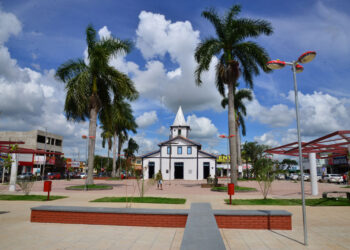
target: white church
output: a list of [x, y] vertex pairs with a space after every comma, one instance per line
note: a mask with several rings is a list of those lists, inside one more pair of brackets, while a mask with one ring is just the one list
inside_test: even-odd
[[201, 150], [201, 144], [188, 139], [190, 128], [186, 123], [181, 106], [180, 106], [173, 124], [170, 128], [170, 135], [169, 140], [159, 143], [159, 150], [141, 156], [142, 160], [143, 174], [145, 179], [153, 178], [160, 169], [164, 180], [172, 180], [176, 179], [193, 180], [201, 180], [205, 179], [209, 176], [214, 177], [216, 169], [216, 156]]

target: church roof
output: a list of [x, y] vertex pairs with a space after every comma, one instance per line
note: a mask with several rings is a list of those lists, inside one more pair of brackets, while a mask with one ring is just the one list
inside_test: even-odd
[[176, 115], [174, 122], [172, 126], [189, 126], [186, 123], [183, 113], [181, 106], [180, 106]]
[[194, 141], [184, 137], [180, 136], [177, 136], [173, 138], [166, 141], [162, 142], [158, 144], [160, 146], [165, 144], [169, 144], [168, 143], [177, 139], [181, 139], [190, 143], [194, 145], [200, 146], [201, 148], [201, 144], [198, 143]]

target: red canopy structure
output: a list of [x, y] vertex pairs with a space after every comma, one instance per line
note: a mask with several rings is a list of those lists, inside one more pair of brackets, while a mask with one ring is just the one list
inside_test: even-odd
[[[343, 156], [348, 154], [348, 145], [350, 145], [350, 130], [344, 130], [342, 131], [337, 131], [319, 138], [306, 143], [307, 142], [301, 142], [302, 148], [302, 153], [304, 158], [308, 158], [308, 153], [316, 153], [316, 157], [320, 159], [321, 158], [323, 159], [336, 157], [339, 156]], [[266, 153], [287, 155], [294, 156], [298, 156], [298, 142], [294, 142], [292, 143], [270, 149], [265, 151]]]

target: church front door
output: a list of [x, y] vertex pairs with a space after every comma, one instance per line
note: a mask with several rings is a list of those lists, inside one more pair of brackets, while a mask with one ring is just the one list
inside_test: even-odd
[[149, 162], [148, 166], [149, 170], [148, 171], [149, 175], [148, 178], [151, 179], [154, 177], [154, 173], [155, 169], [154, 170], [155, 166], [155, 163], [153, 162]]
[[184, 163], [182, 162], [177, 162], [173, 165], [175, 165], [175, 179], [183, 179], [184, 177]]

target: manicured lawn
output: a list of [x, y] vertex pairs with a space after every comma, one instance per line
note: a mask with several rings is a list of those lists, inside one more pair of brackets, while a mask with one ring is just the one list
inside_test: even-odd
[[[87, 190], [108, 190], [113, 189], [113, 186], [109, 185], [91, 184], [93, 185], [88, 185], [86, 186]], [[85, 190], [85, 185], [79, 185], [75, 186], [71, 186], [65, 188], [68, 190]]]
[[348, 186], [341, 187], [344, 188], [350, 188], [350, 185], [346, 185]]
[[185, 204], [186, 200], [187, 199], [175, 198], [174, 198], [154, 197], [104, 197], [99, 199], [93, 200], [90, 202], [123, 202], [142, 203], [149, 203], [168, 204]]
[[105, 180], [109, 181], [116, 180], [121, 180], [121, 178], [119, 177], [111, 177]]
[[[247, 187], [235, 186], [235, 187], [235, 191], [238, 192], [256, 191], [258, 191], [254, 188]], [[215, 191], [227, 192], [227, 186], [222, 186], [224, 187], [214, 187], [210, 190]]]
[[[261, 199], [232, 199], [232, 205], [270, 205], [289, 206], [300, 205], [302, 204], [301, 199], [265, 199], [267, 200]], [[306, 202], [305, 200], [307, 206], [350, 206], [350, 202], [348, 199], [339, 197], [340, 198], [332, 198], [306, 199]], [[229, 204], [229, 199], [225, 199], [225, 203]]]
[[[0, 200], [17, 200], [34, 201], [45, 201], [47, 200], [47, 196], [45, 195], [0, 195]], [[67, 196], [50, 196], [50, 200], [55, 200], [60, 199], [67, 198]]]

